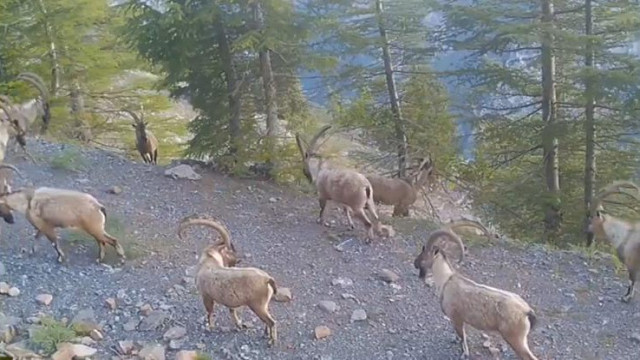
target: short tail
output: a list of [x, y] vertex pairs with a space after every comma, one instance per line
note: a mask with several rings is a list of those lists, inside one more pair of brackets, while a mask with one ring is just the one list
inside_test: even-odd
[[103, 214], [105, 218], [105, 222], [107, 220], [107, 216], [106, 209], [103, 205], [102, 207], [101, 205], [100, 210]]
[[274, 294], [277, 294], [277, 287], [274, 279], [269, 277], [268, 284], [273, 290]]
[[369, 199], [371, 199], [372, 194], [372, 190], [370, 186], [366, 186], [365, 189], [366, 198]]
[[526, 315], [530, 323], [530, 330], [532, 330], [535, 326], [537, 322], [537, 317], [534, 311], [532, 310], [530, 310], [530, 311], [526, 313]]

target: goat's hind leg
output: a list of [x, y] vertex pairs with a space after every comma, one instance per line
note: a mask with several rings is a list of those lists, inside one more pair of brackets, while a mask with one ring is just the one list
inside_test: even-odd
[[366, 242], [369, 243], [373, 239], [374, 235], [373, 227], [371, 222], [364, 211], [364, 209], [359, 209], [354, 211], [354, 216], [364, 223], [367, 233]]
[[352, 219], [351, 215], [351, 211], [350, 207], [345, 205], [344, 207], [343, 205], [343, 209], [346, 215], [350, 229], [355, 229], [355, 226]]
[[265, 323], [265, 334], [269, 336], [269, 345], [275, 345], [277, 342], [277, 333], [276, 322], [270, 314], [268, 308], [268, 302], [259, 306], [250, 305], [251, 310]]
[[536, 356], [532, 353], [528, 346], [527, 339], [528, 331], [524, 332], [526, 333], [519, 332], [523, 335], [518, 336], [514, 336], [509, 338], [505, 338], [505, 340], [509, 344], [520, 359], [527, 360], [538, 360]]
[[629, 285], [627, 291], [627, 292], [620, 300], [626, 303], [629, 303], [633, 297], [635, 292], [635, 283], [637, 279], [638, 275], [637, 273], [632, 270], [629, 270]]
[[462, 353], [460, 357], [461, 358], [468, 358], [469, 356], [469, 351], [467, 342], [466, 335], [464, 328], [464, 324], [462, 321], [454, 320], [456, 321], [452, 321], [454, 326], [454, 328], [460, 340], [462, 349]]

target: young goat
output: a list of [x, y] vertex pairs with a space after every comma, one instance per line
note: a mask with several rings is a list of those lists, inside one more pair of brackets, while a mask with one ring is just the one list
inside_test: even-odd
[[[608, 196], [615, 194], [620, 194], [631, 195], [638, 201], [637, 194], [640, 190], [636, 184], [628, 181], [615, 181], [602, 189], [594, 198], [589, 210], [588, 218], [589, 224], [587, 230], [589, 234], [595, 235], [596, 239], [608, 241], [616, 250], [617, 257], [623, 262], [627, 269], [629, 274], [629, 285], [626, 294], [622, 296], [621, 301], [629, 303], [635, 294], [635, 282], [640, 280], [640, 222], [632, 222], [621, 219], [608, 214], [604, 214], [604, 210], [601, 205], [602, 201]], [[625, 188], [631, 189], [636, 192], [632, 194], [621, 191]]]
[[158, 146], [158, 141], [151, 131], [146, 129], [147, 124], [144, 120], [144, 115], [142, 114], [140, 118], [132, 111], [125, 109], [120, 110], [125, 112], [131, 116], [135, 122], [131, 125], [135, 128], [136, 136], [136, 146], [144, 162], [147, 163], [157, 164]]
[[55, 230], [57, 228], [74, 228], [83, 230], [96, 239], [99, 247], [99, 254], [97, 262], [101, 262], [105, 254], [105, 248], [107, 244], [113, 246], [124, 263], [125, 257], [124, 250], [117, 239], [105, 232], [106, 209], [96, 198], [87, 193], [71, 190], [46, 187], [30, 188], [21, 189], [5, 194], [0, 194], [0, 206], [5, 205], [12, 210], [25, 214], [26, 218], [37, 230], [34, 240], [34, 251], [35, 249], [35, 242], [43, 234], [51, 241], [58, 255], [57, 261], [61, 263], [67, 259], [60, 246]]
[[417, 174], [409, 178], [390, 178], [379, 175], [370, 174], [365, 176], [372, 185], [374, 202], [394, 206], [393, 213], [394, 218], [395, 216], [409, 217], [409, 208], [417, 199], [418, 194], [426, 184], [433, 173], [434, 167], [430, 159], [426, 159], [420, 164]]
[[265, 324], [265, 333], [269, 338], [269, 344], [274, 345], [277, 341], [277, 333], [276, 322], [269, 312], [268, 307], [272, 296], [277, 293], [277, 287], [274, 279], [264, 271], [257, 268], [243, 268], [233, 267], [237, 262], [237, 258], [227, 230], [221, 223], [213, 219], [196, 219], [189, 217], [182, 220], [178, 228], [178, 235], [181, 240], [186, 228], [193, 225], [203, 225], [208, 226], [217, 231], [221, 238], [219, 242], [206, 247], [202, 252], [197, 265], [195, 281], [197, 289], [201, 295], [207, 314], [206, 324], [211, 331], [214, 325], [214, 306], [217, 302], [229, 308], [232, 320], [238, 329], [246, 327], [239, 318], [237, 309], [242, 306], [248, 306]]
[[[384, 236], [393, 237], [395, 233], [392, 227], [380, 223], [373, 197], [373, 190], [371, 184], [364, 175], [354, 170], [334, 167], [317, 153], [317, 141], [332, 126], [326, 125], [313, 137], [305, 151], [300, 135], [296, 133], [296, 141], [303, 160], [303, 172], [307, 179], [316, 186], [319, 198], [320, 210], [317, 222], [324, 223], [324, 211], [328, 201], [333, 201], [342, 205], [345, 210], [351, 228], [355, 228], [349, 210], [353, 211], [356, 217], [363, 222], [367, 230], [367, 242], [371, 241], [374, 236], [374, 231]], [[371, 223], [364, 210], [369, 209], [376, 224]]]
[[463, 357], [468, 357], [469, 353], [464, 326], [465, 322], [478, 330], [498, 332], [513, 349], [520, 359], [531, 360], [537, 360], [528, 347], [527, 336], [536, 323], [536, 316], [534, 310], [517, 294], [477, 283], [462, 275], [455, 270], [442, 249], [438, 246], [433, 246], [437, 238], [445, 237], [462, 247], [462, 240], [449, 229], [445, 228], [431, 234], [421, 253], [415, 259], [414, 266], [419, 269], [419, 277], [426, 280], [426, 275], [428, 268], [433, 273], [435, 288], [442, 310], [452, 323], [457, 334], [461, 341]]

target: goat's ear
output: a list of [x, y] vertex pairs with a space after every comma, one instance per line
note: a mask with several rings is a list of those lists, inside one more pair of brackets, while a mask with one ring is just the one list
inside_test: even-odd
[[434, 256], [440, 253], [441, 252], [439, 247], [437, 246], [436, 245], [433, 249], [433, 254]]

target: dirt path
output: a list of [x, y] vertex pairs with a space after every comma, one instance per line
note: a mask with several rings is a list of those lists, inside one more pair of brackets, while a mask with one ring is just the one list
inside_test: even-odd
[[[45, 162], [38, 166], [9, 157], [33, 184], [87, 190], [105, 204], [115, 232], [133, 258], [121, 269], [95, 264], [96, 242], [64, 233], [68, 265], [57, 265], [53, 248], [42, 238], [35, 255], [28, 254], [34, 231], [19, 213], [15, 225], [1, 224], [0, 259], [7, 271], [0, 279], [21, 289], [19, 297], [0, 296], [0, 312], [20, 318], [18, 339], [27, 337], [28, 320], [39, 312], [71, 320], [79, 311], [91, 309], [106, 338], [93, 346], [98, 349], [97, 359], [111, 359], [118, 341], [129, 340], [168, 345], [161, 337], [172, 326], [186, 327], [186, 336], [173, 342], [173, 347], [190, 350], [198, 348], [218, 359], [456, 359], [461, 352], [452, 327], [441, 312], [432, 289], [420, 282], [411, 262], [430, 229], [412, 219], [397, 223], [399, 233], [394, 240], [365, 245], [356, 239], [347, 242], [341, 252], [334, 247], [355, 235], [345, 230], [342, 214], [331, 208], [328, 218], [337, 220], [333, 229], [316, 225], [317, 202], [312, 196], [294, 195], [267, 183], [233, 180], [216, 174], [204, 174], [201, 181], [174, 180], [163, 176], [164, 169], [129, 162], [99, 150], [81, 150], [87, 169], [78, 173], [52, 168]], [[610, 259], [589, 259], [573, 253], [549, 252], [538, 246], [521, 247], [498, 241], [469, 243], [469, 255], [461, 270], [479, 281], [519, 293], [538, 311], [539, 323], [530, 337], [532, 350], [542, 359], [637, 359], [640, 345], [640, 295], [629, 305], [618, 300], [626, 289], [625, 272], [616, 276]], [[182, 217], [195, 213], [210, 214], [224, 221], [245, 261], [240, 265], [261, 267], [275, 277], [279, 286], [291, 288], [293, 300], [287, 303], [273, 302], [270, 309], [278, 322], [280, 342], [275, 348], [267, 348], [260, 321], [247, 309], [241, 317], [255, 326], [243, 332], [233, 331], [227, 310], [217, 307], [216, 328], [212, 333], [204, 331], [204, 309], [186, 272], [209, 237], [207, 231], [191, 231], [184, 243], [175, 236], [176, 224]], [[69, 146], [30, 141], [31, 151], [44, 161], [68, 150]], [[469, 328], [472, 359], [493, 359], [480, 333]], [[328, 325], [333, 335], [323, 340], [314, 340], [313, 331], [317, 325]], [[399, 280], [390, 285], [376, 276], [385, 267], [399, 275]], [[140, 320], [158, 328], [147, 331], [123, 329]], [[316, 306], [322, 300], [334, 301], [338, 308], [332, 314]], [[49, 307], [38, 304], [34, 298], [44, 292], [54, 296]], [[367, 320], [351, 322], [352, 312], [358, 309], [366, 310]], [[145, 303], [158, 311], [145, 318], [138, 311]], [[104, 303], [109, 297], [118, 298], [118, 309], [111, 311]], [[333, 279], [348, 278], [354, 283], [348, 286], [332, 285]], [[516, 359], [511, 349], [504, 348], [501, 359]], [[123, 189], [118, 196], [105, 191], [116, 185]], [[503, 347], [496, 337], [492, 337], [491, 346]], [[175, 351], [167, 348], [167, 358], [174, 358]], [[16, 188], [26, 180], [15, 179]], [[108, 258], [116, 259], [110, 248]]]

